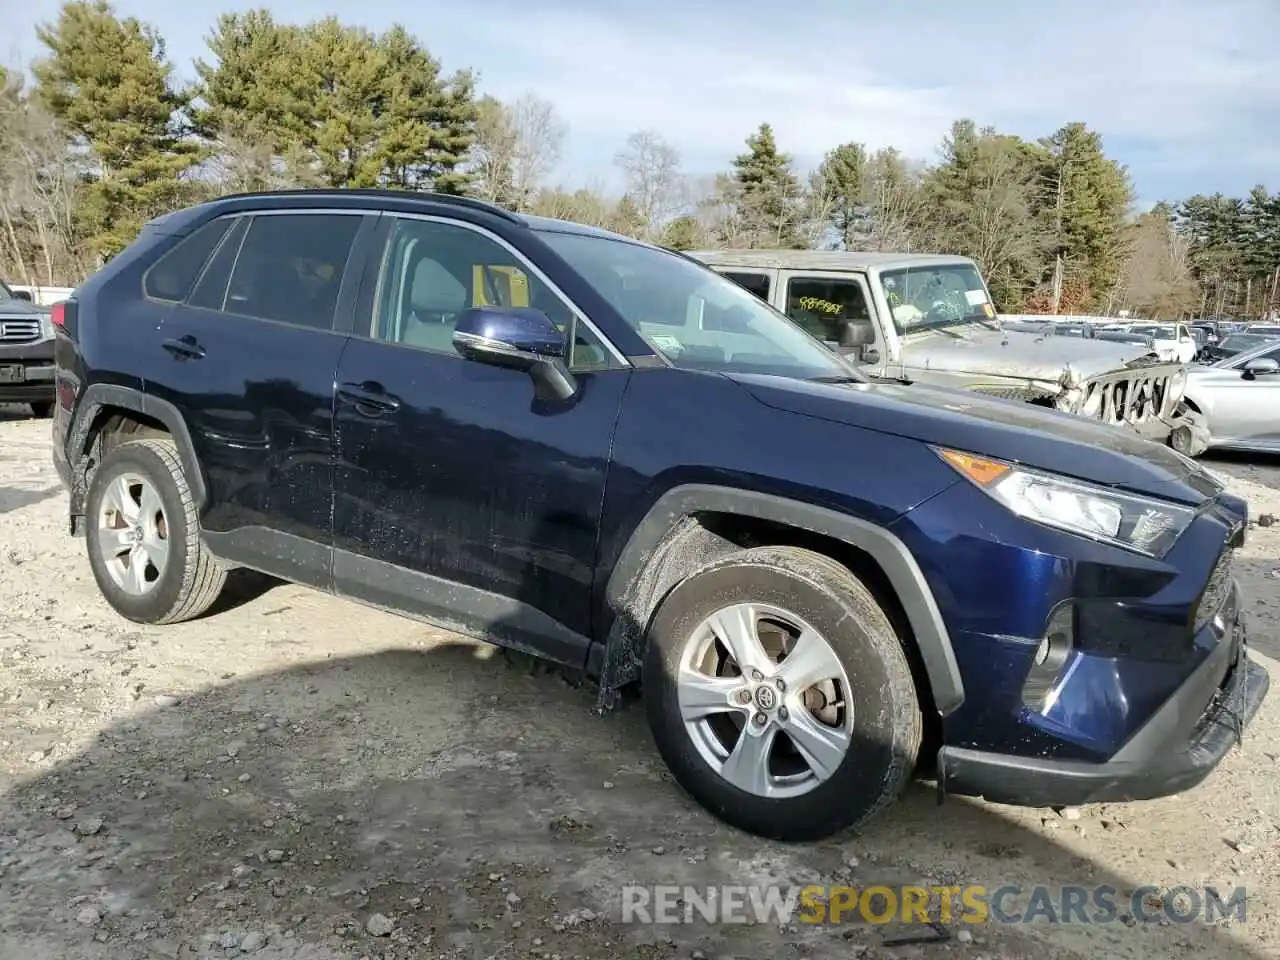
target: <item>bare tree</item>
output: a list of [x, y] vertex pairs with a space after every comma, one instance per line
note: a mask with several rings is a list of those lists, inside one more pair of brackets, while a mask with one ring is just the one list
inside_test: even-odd
[[516, 149], [516, 135], [507, 108], [495, 98], [487, 96], [478, 100], [474, 142], [471, 151], [469, 165], [475, 177], [472, 188], [474, 195], [491, 202], [507, 205], [512, 202], [512, 174]]
[[567, 132], [567, 126], [550, 102], [539, 98], [531, 93], [525, 93], [509, 107], [510, 121], [515, 140], [512, 161], [512, 187], [516, 210], [525, 209], [539, 186], [559, 165]]
[[653, 130], [633, 132], [627, 139], [624, 148], [615, 156], [615, 163], [624, 173], [626, 190], [640, 217], [648, 236], [657, 236], [671, 216], [678, 212], [681, 206], [679, 168], [680, 159], [678, 151]]
[[26, 282], [53, 285], [83, 276], [85, 269], [75, 245], [73, 214], [77, 197], [78, 172], [69, 148], [69, 137], [49, 114], [23, 94], [18, 74], [0, 71], [0, 225], [3, 229], [3, 256], [12, 270]]
[[315, 181], [307, 177], [308, 170], [304, 158], [296, 151], [287, 149], [283, 155], [278, 155], [270, 144], [229, 132], [223, 132], [218, 136], [213, 157], [205, 167], [221, 192], [230, 193], [288, 189], [316, 185]]
[[1188, 241], [1175, 231], [1169, 212], [1158, 208], [1139, 217], [1131, 229], [1132, 244], [1119, 283], [1119, 294], [1130, 308], [1154, 316], [1178, 316], [1195, 308], [1199, 298], [1189, 262]]
[[490, 97], [484, 97], [478, 103], [478, 116], [469, 165], [475, 179], [472, 191], [480, 197], [518, 211], [530, 209], [546, 179], [560, 162], [567, 128], [552, 104], [527, 92], [509, 105]]
[[924, 205], [924, 197], [921, 185], [921, 171], [909, 164], [892, 147], [878, 151], [869, 159], [862, 182], [863, 201], [867, 209], [870, 232], [860, 241], [874, 251], [912, 252]]

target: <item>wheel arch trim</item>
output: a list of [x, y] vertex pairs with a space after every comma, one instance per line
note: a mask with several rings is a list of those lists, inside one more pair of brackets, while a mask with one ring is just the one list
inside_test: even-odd
[[[647, 563], [654, 559], [682, 520], [702, 512], [716, 512], [766, 520], [832, 538], [865, 552], [879, 565], [897, 595], [911, 627], [939, 713], [944, 716], [954, 712], [964, 701], [963, 683], [948, 630], [923, 572], [905, 544], [890, 531], [867, 521], [820, 506], [770, 494], [708, 484], [688, 484], [670, 488], [657, 499], [631, 533], [607, 581], [604, 599], [616, 618], [625, 618], [634, 601], [634, 585], [641, 579]], [[611, 630], [609, 644], [617, 642]]]
[[72, 467], [81, 489], [81, 505], [86, 484], [84, 465], [92, 443], [90, 431], [99, 414], [106, 408], [117, 408], [143, 415], [163, 423], [172, 436], [197, 508], [202, 509], [206, 501], [207, 489], [189, 430], [181, 413], [173, 404], [135, 388], [112, 384], [95, 383], [89, 385], [81, 396], [67, 445], [68, 452], [72, 455]]

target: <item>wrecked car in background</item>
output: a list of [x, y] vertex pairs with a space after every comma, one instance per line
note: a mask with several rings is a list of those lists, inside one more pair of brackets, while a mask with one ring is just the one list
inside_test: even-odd
[[752, 250], [748, 251], [699, 251], [689, 254], [757, 295], [819, 338], [859, 361], [869, 375], [959, 387], [987, 395], [1018, 399], [1110, 423], [1127, 423], [1148, 439], [1164, 442], [1187, 415], [1180, 404], [1186, 376], [1184, 364], [1162, 361], [1148, 345], [1042, 335], [1003, 327], [975, 261], [961, 256], [795, 250]]

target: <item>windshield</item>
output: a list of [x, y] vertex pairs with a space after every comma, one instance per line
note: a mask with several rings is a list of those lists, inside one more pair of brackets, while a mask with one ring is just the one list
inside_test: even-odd
[[996, 312], [978, 270], [972, 264], [956, 263], [881, 271], [880, 280], [893, 315], [895, 327], [900, 334], [963, 323], [977, 323], [995, 327]]
[[541, 238], [617, 310], [623, 319], [676, 367], [703, 371], [753, 373], [822, 380], [865, 380], [853, 367], [781, 314], [736, 283], [688, 259], [663, 250], [605, 237], [541, 230]]
[[1232, 355], [1250, 349], [1263, 343], [1269, 342], [1272, 338], [1264, 335], [1242, 334], [1236, 334], [1226, 337], [1218, 346], [1218, 352]]
[[1173, 327], [1161, 325], [1143, 325], [1131, 327], [1132, 332], [1158, 339], [1176, 339]]

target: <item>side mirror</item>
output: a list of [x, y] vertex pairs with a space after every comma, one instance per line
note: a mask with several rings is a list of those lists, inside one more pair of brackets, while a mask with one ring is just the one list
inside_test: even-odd
[[543, 311], [534, 308], [485, 306], [466, 310], [458, 318], [452, 338], [453, 347], [464, 358], [482, 363], [526, 371], [534, 379], [538, 397], [545, 400], [568, 400], [575, 395], [578, 385], [564, 363], [567, 345], [566, 335], [559, 331]]
[[1271, 358], [1256, 358], [1246, 363], [1244, 367], [1244, 379], [1253, 379], [1260, 375], [1274, 374], [1280, 371], [1280, 362]]
[[841, 347], [850, 348], [862, 348], [875, 343], [875, 331], [871, 321], [850, 320], [843, 323], [840, 333], [839, 343]]
[[869, 320], [850, 320], [843, 323], [840, 330], [839, 347], [848, 351], [861, 363], [873, 364], [879, 362], [879, 352], [874, 349], [875, 337], [875, 328]]
[[11, 291], [15, 300], [20, 300], [28, 302], [33, 302], [33, 297], [30, 291], [24, 290], [12, 289]]

